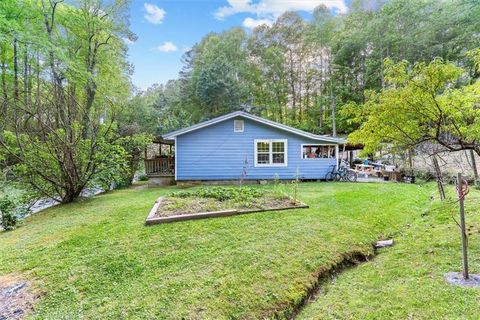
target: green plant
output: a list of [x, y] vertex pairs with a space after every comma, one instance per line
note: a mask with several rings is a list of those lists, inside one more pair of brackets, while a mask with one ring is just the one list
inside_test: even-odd
[[275, 173], [273, 176], [273, 184], [272, 191], [274, 196], [280, 198], [285, 196], [285, 193], [282, 187], [283, 187], [282, 183], [281, 182], [279, 174]]
[[15, 229], [17, 226], [20, 218], [28, 213], [28, 208], [24, 202], [26, 200], [22, 197], [14, 197], [7, 195], [2, 195], [0, 198], [0, 208], [1, 220], [0, 220], [2, 228], [7, 231]]
[[122, 170], [122, 186], [127, 186], [131, 184], [133, 180], [135, 172], [137, 171], [145, 149], [151, 142], [153, 138], [152, 136], [144, 134], [135, 134], [130, 136], [125, 136], [119, 139], [118, 139], [117, 143], [124, 149], [126, 153], [126, 157], [128, 165], [128, 170]]
[[294, 180], [291, 181], [292, 191], [293, 195], [292, 196], [294, 202], [297, 203], [298, 201], [298, 186], [300, 181], [299, 177], [300, 175], [299, 168], [297, 167]]
[[147, 175], [143, 174], [139, 176], [138, 179], [140, 181], [148, 181], [149, 179], [149, 177]]
[[480, 179], [478, 179], [474, 181], [474, 185], [475, 189], [480, 190]]
[[262, 194], [258, 189], [246, 186], [238, 187], [228, 187], [214, 186], [212, 187], [203, 187], [194, 190], [173, 192], [170, 196], [175, 197], [185, 198], [189, 197], [212, 198], [221, 201], [233, 200], [236, 201], [246, 201], [251, 200], [255, 198], [259, 198]]

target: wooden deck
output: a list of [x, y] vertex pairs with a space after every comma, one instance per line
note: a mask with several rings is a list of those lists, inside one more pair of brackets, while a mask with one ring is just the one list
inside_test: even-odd
[[175, 157], [168, 157], [166, 158], [162, 158], [146, 159], [144, 160], [145, 166], [145, 172], [149, 177], [156, 176], [175, 176]]

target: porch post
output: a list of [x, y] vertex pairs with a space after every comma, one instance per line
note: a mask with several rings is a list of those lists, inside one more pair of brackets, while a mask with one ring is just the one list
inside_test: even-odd
[[335, 146], [336, 162], [336, 168], [338, 171], [339, 167], [339, 146], [337, 143]]
[[178, 159], [177, 150], [177, 138], [175, 135], [174, 142], [175, 148], [174, 161], [175, 181], [177, 181], [177, 163]]

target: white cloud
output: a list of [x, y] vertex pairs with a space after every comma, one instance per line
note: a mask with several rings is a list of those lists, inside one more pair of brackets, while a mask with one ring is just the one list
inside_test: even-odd
[[253, 29], [261, 25], [266, 25], [271, 26], [273, 22], [269, 19], [255, 19], [248, 17], [243, 21], [242, 25], [246, 28]]
[[178, 50], [177, 46], [173, 43], [169, 41], [165, 42], [161, 45], [155, 49], [161, 52], [174, 52]]
[[153, 4], [149, 3], [144, 3], [144, 7], [146, 11], [144, 15], [145, 19], [150, 22], [154, 24], [160, 24], [162, 23], [166, 13], [165, 10]]
[[262, 18], [268, 17], [270, 19], [278, 16], [287, 11], [302, 11], [311, 12], [318, 6], [322, 4], [328, 8], [336, 10], [341, 13], [345, 13], [347, 10], [347, 6], [344, 0], [259, 0], [255, 2], [252, 0], [227, 0], [228, 4], [229, 5], [218, 8], [214, 14], [217, 19], [221, 20], [232, 15], [240, 13], [248, 13], [255, 14], [257, 17]]

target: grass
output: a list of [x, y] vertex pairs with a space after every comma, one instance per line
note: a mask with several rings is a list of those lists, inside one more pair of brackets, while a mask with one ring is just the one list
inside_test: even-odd
[[[445, 213], [438, 215], [426, 211], [433, 187], [401, 184], [304, 183], [299, 186], [299, 199], [311, 206], [307, 209], [192, 221], [148, 227], [143, 226], [145, 217], [157, 196], [173, 192], [176, 188], [119, 190], [81, 202], [51, 208], [28, 219], [21, 229], [0, 234], [0, 276], [15, 272], [29, 278], [41, 296], [35, 306], [34, 317], [53, 319], [260, 319], [291, 310], [304, 298], [306, 289], [313, 283], [318, 272], [340, 262], [345, 254], [355, 251], [370, 253], [372, 242], [403, 230], [397, 237], [398, 245], [383, 252], [374, 261], [342, 274], [326, 293], [299, 316], [306, 318], [404, 318], [410, 309], [418, 312], [413, 318], [432, 318], [431, 301], [436, 301], [436, 291], [429, 290], [441, 288], [439, 302], [450, 296], [453, 302], [439, 309], [439, 318], [462, 310], [465, 315], [473, 315], [477, 308], [480, 292], [442, 285], [443, 272], [458, 269], [458, 232]], [[471, 238], [472, 272], [480, 270], [478, 236]], [[415, 236], [430, 240], [431, 244], [416, 244]], [[345, 301], [348, 287], [354, 299], [352, 303]], [[384, 274], [374, 281], [374, 266]], [[394, 292], [393, 297], [384, 297], [380, 292]], [[390, 309], [385, 301], [391, 301], [394, 307]], [[417, 280], [418, 286], [408, 286]], [[354, 275], [359, 271], [361, 279]]]
[[[452, 217], [457, 218], [458, 208], [451, 193], [451, 200], [444, 203], [434, 202], [431, 208], [423, 210], [422, 215], [417, 215], [411, 226], [402, 230], [396, 238], [396, 244], [393, 248], [383, 249], [373, 261], [345, 271], [336, 279], [325, 286], [321, 295], [304, 309], [297, 319], [318, 319], [320, 314], [322, 319], [479, 319], [480, 289], [463, 288], [445, 284], [443, 277], [446, 272], [461, 270], [460, 232]], [[480, 191], [472, 190], [466, 200], [466, 220], [470, 230], [469, 243], [469, 252], [470, 272], [480, 274]]]
[[299, 204], [284, 192], [280, 191], [279, 184], [272, 188], [265, 188], [261, 189], [248, 186], [234, 187], [212, 186], [208, 187], [192, 188], [192, 189], [173, 192], [164, 197], [157, 213], [158, 216], [167, 216], [215, 211], [220, 210], [237, 209], [241, 210], [258, 209], [278, 209], [291, 207]]

